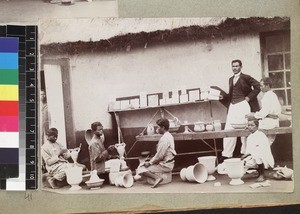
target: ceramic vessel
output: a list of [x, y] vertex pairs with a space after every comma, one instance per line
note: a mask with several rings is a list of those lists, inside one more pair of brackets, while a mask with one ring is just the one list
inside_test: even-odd
[[244, 174], [244, 166], [243, 161], [239, 158], [231, 158], [229, 159], [224, 160], [224, 162], [227, 174], [228, 174], [229, 178], [231, 178], [230, 185], [240, 185], [245, 183], [241, 179]]
[[186, 173], [186, 168], [182, 168], [180, 172], [180, 177], [183, 181], [187, 181], [187, 179], [185, 175]]
[[216, 156], [205, 156], [203, 157], [199, 157], [198, 159], [199, 163], [200, 163], [206, 167], [208, 173], [208, 177], [207, 179], [208, 181], [212, 181], [216, 179], [212, 174], [216, 171]]
[[180, 176], [182, 180], [187, 180], [191, 182], [193, 182], [204, 183], [207, 179], [208, 175], [207, 170], [205, 166], [199, 163], [196, 164], [191, 166], [190, 166], [185, 169], [181, 170]]
[[214, 129], [214, 127], [212, 123], [208, 123], [205, 128], [207, 131], [213, 131]]
[[213, 126], [214, 124], [214, 130], [217, 131], [221, 131], [222, 130], [221, 125], [221, 121], [219, 120], [214, 120]]
[[77, 164], [78, 155], [79, 151], [71, 151], [70, 156], [71, 154], [71, 157], [75, 164], [76, 162]]
[[125, 149], [125, 145], [127, 144], [123, 143], [118, 143], [120, 144], [115, 144], [115, 148], [116, 148], [118, 153], [120, 157], [120, 159], [124, 159]]
[[198, 122], [194, 123], [194, 131], [198, 132], [202, 132], [205, 131], [205, 126], [204, 122]]
[[277, 173], [287, 179], [291, 179], [293, 176], [293, 170], [289, 168], [287, 168], [286, 166], [277, 171]]
[[129, 188], [133, 186], [134, 179], [133, 178], [132, 174], [128, 173], [124, 173], [126, 174], [119, 174], [119, 175], [115, 180], [114, 182], [117, 187], [122, 187]]
[[153, 125], [151, 124], [150, 123], [147, 127], [147, 135], [154, 135], [155, 134], [155, 130]]
[[174, 117], [174, 118], [173, 120], [169, 120], [169, 132], [174, 132], [178, 131], [180, 127], [180, 123], [178, 119], [179, 118]]
[[75, 165], [74, 167], [69, 168], [65, 170], [66, 173], [67, 183], [72, 186], [71, 187], [69, 190], [79, 190], [82, 188], [78, 185], [81, 183], [82, 179], [82, 172], [83, 168]]

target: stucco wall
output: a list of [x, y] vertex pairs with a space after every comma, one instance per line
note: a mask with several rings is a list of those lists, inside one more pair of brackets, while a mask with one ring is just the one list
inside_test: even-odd
[[[100, 120], [106, 128], [111, 128], [111, 116], [107, 111], [109, 96], [113, 94], [118, 97], [136, 95], [143, 91], [150, 93], [167, 91], [184, 86], [187, 88], [201, 87], [213, 85], [218, 86], [228, 92], [228, 78], [232, 75], [231, 64], [231, 59], [241, 59], [243, 62], [243, 72], [251, 75], [255, 78], [259, 80], [262, 74], [261, 67], [259, 35], [257, 34], [247, 35], [240, 35], [219, 39], [204, 40], [200, 42], [186, 42], [169, 44], [139, 49], [135, 49], [125, 52], [101, 53], [88, 53], [72, 56], [70, 56], [71, 69], [70, 73], [71, 83], [71, 94], [73, 109], [74, 124], [76, 130], [84, 130], [90, 127], [90, 123], [96, 120]], [[145, 125], [149, 118], [146, 118], [132, 124], [123, 121], [122, 125], [127, 126], [137, 127]], [[226, 109], [222, 105], [216, 104], [221, 113], [218, 117], [224, 122]], [[143, 113], [136, 112], [136, 116]]]

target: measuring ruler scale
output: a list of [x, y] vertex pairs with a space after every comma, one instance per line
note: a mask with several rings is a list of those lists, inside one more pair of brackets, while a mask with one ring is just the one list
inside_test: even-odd
[[0, 37], [14, 38], [18, 38], [19, 42], [18, 46], [19, 50], [18, 60], [19, 64], [18, 68], [19, 70], [19, 149], [19, 171], [18, 178], [0, 179], [0, 189], [13, 190], [38, 189], [37, 169], [38, 165], [37, 151], [38, 153], [37, 144], [37, 120], [38, 122], [37, 114], [37, 59], [37, 26], [26, 26], [8, 25], [6, 26], [0, 26]]

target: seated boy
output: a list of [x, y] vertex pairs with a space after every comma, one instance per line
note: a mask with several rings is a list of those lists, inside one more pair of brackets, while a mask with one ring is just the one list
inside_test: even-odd
[[269, 168], [269, 167], [273, 168], [274, 166], [274, 160], [273, 156], [271, 152], [269, 141], [266, 135], [262, 132], [258, 130], [258, 126], [259, 124], [258, 120], [253, 119], [255, 120], [249, 120], [248, 124], [248, 128], [251, 133], [247, 138], [246, 151], [246, 153], [240, 158], [245, 161], [245, 168], [256, 168], [257, 166], [258, 176], [256, 182], [262, 182], [266, 179], [265, 177], [264, 170]]
[[[55, 181], [63, 181], [66, 177], [66, 175], [65, 170], [69, 168], [74, 166], [73, 164], [69, 163], [67, 159], [70, 158], [70, 154], [67, 149], [63, 148], [61, 144], [60, 144], [56, 141], [58, 136], [58, 130], [55, 128], [51, 128], [46, 131], [46, 136], [47, 140], [46, 141], [42, 146], [41, 151], [42, 157], [46, 164], [46, 169], [51, 177], [48, 178], [48, 181], [52, 189], [60, 188], [56, 185]], [[84, 168], [85, 170], [85, 166], [81, 164], [76, 164], [79, 166]]]
[[101, 123], [99, 122], [95, 122], [91, 124], [91, 128], [93, 132], [93, 136], [90, 143], [89, 148], [91, 170], [97, 170], [98, 173], [104, 173], [105, 171], [105, 161], [109, 158], [110, 154], [109, 153], [116, 149], [114, 145], [110, 145], [107, 149], [105, 149], [104, 144], [105, 139], [103, 131], [103, 127]]

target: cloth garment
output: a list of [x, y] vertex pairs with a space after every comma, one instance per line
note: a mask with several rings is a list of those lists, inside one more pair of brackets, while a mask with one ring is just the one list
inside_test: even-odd
[[[244, 74], [240, 72], [239, 77], [235, 84], [235, 86], [233, 81], [234, 77], [233, 75], [229, 80], [229, 93], [224, 96], [224, 98], [229, 104], [227, 117], [225, 126], [225, 130], [233, 130], [231, 123], [245, 123], [245, 116], [252, 111], [256, 111], [260, 110], [258, 102], [257, 97], [260, 91], [260, 83], [249, 75]], [[228, 138], [223, 138], [223, 147], [222, 156], [227, 157], [232, 157], [236, 144], [237, 137], [232, 137]], [[241, 137], [242, 146], [241, 149], [241, 153], [243, 154], [245, 153], [246, 139], [245, 137]], [[245, 100], [245, 96], [249, 98], [249, 103]], [[244, 96], [241, 98], [241, 94]]]
[[[281, 113], [281, 105], [276, 94], [272, 91], [270, 90], [266, 92], [261, 100], [261, 110], [256, 112], [254, 115], [255, 118], [260, 119], [259, 124], [259, 129], [272, 129], [278, 127], [279, 127], [279, 118], [272, 118], [268, 116], [272, 114], [272, 117], [277, 116]], [[272, 145], [276, 137], [276, 135], [272, 134], [271, 135], [267, 135], [270, 145]]]
[[[233, 123], [237, 124], [246, 123], [245, 115], [249, 113], [250, 113], [250, 107], [247, 101], [245, 100], [241, 102], [236, 104], [230, 104], [228, 112], [225, 126], [224, 130], [231, 130], [235, 129], [230, 125]], [[236, 145], [237, 137], [229, 137], [223, 139], [223, 147], [222, 156], [227, 157], [232, 157], [233, 153], [234, 150]], [[245, 154], [246, 144], [246, 137], [241, 137], [241, 144], [242, 142], [241, 150], [241, 154]]]
[[177, 154], [175, 150], [175, 145], [173, 136], [168, 132], [166, 132], [160, 139], [157, 145], [157, 151], [153, 158], [149, 161], [151, 165], [147, 168], [143, 166], [139, 166], [137, 170], [138, 174], [142, 174], [141, 173], [146, 171], [155, 172], [169, 172], [173, 170], [175, 161], [174, 160], [175, 155]]
[[239, 73], [234, 75], [233, 78], [233, 85], [235, 85], [240, 77], [241, 72], [239, 72]]
[[65, 153], [62, 155], [58, 156], [58, 155], [62, 148], [63, 150], [63, 146], [57, 142], [53, 143], [47, 140], [42, 146], [41, 151], [42, 157], [46, 164], [46, 168], [49, 174], [51, 175], [58, 180], [62, 181], [66, 176], [65, 171], [67, 168], [71, 167], [71, 166], [67, 160], [69, 157], [70, 159], [70, 153]]
[[[250, 99], [249, 104], [251, 108], [251, 112], [255, 112], [260, 110], [259, 104], [257, 98], [258, 93], [259, 95], [260, 89], [260, 83], [249, 75], [241, 73], [240, 72], [240, 76], [236, 84], [238, 83], [239, 85], [239, 89], [243, 94], [245, 98], [246, 96]], [[234, 76], [232, 76], [229, 80], [229, 93], [224, 96], [224, 100], [226, 100], [228, 104], [226, 105], [229, 106], [231, 102], [232, 104], [233, 90], [233, 85], [234, 87], [233, 80]]]
[[96, 170], [99, 172], [105, 172], [105, 162], [109, 155], [108, 151], [105, 149], [104, 144], [105, 138], [103, 134], [101, 137], [96, 137], [98, 136], [94, 135], [93, 136], [89, 146], [90, 162], [91, 166], [91, 170]]
[[274, 159], [271, 150], [268, 138], [267, 137], [264, 133], [258, 130], [257, 131], [249, 135], [247, 139], [247, 143], [246, 154], [250, 154], [250, 156], [245, 159], [246, 163], [246, 166], [249, 166], [249, 168], [253, 167], [253, 165], [257, 164], [263, 164], [265, 169], [272, 168], [274, 167]]

